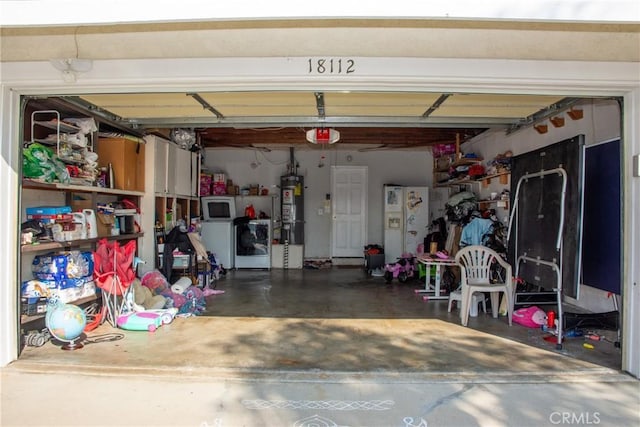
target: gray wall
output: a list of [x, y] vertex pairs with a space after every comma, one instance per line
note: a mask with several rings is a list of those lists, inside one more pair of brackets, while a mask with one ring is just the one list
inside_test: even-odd
[[[584, 118], [575, 121], [570, 119], [565, 115], [565, 126], [556, 129], [549, 123], [548, 133], [540, 134], [531, 127], [506, 136], [504, 132], [490, 132], [463, 146], [465, 151], [474, 151], [486, 159], [492, 159], [496, 154], [511, 150], [515, 156], [580, 134], [585, 134], [585, 144], [590, 145], [620, 137], [620, 110], [618, 104], [611, 100], [598, 100], [591, 103], [578, 107], [584, 110]], [[577, 301], [567, 297], [566, 300], [588, 310], [596, 312], [603, 312], [613, 310], [613, 302], [604, 291], [585, 285], [581, 283]], [[481, 189], [481, 193], [485, 196], [491, 191], [496, 191], [493, 183], [491, 188]]]
[[[331, 193], [331, 166], [350, 165], [367, 166], [369, 179], [368, 196], [368, 230], [367, 243], [382, 244], [383, 233], [382, 204], [383, 199], [382, 187], [386, 182], [402, 185], [432, 185], [432, 156], [429, 148], [418, 151], [391, 151], [387, 150], [362, 152], [346, 150], [338, 143], [324, 151], [317, 148], [296, 150], [293, 155], [299, 165], [298, 174], [304, 176], [305, 184], [305, 258], [326, 258], [330, 257], [331, 233], [331, 215], [324, 213], [319, 216], [319, 209], [323, 208], [326, 195]], [[289, 147], [264, 153], [258, 150], [210, 149], [206, 151], [203, 165], [210, 172], [223, 172], [240, 187], [252, 184], [259, 184], [269, 188], [270, 192], [279, 192], [280, 176], [287, 173], [290, 156]], [[238, 211], [243, 210], [245, 206], [237, 206]], [[346, 160], [351, 155], [351, 161]], [[320, 167], [321, 160], [324, 165]]]

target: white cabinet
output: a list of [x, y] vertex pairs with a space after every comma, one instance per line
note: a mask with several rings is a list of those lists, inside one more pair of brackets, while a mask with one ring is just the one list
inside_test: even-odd
[[167, 177], [168, 161], [168, 142], [156, 137], [147, 137], [146, 140], [149, 145], [154, 144], [151, 149], [154, 154], [154, 168], [155, 170], [153, 175], [154, 189], [154, 193], [164, 194], [168, 193]]
[[274, 244], [272, 247], [271, 267], [274, 268], [297, 269], [303, 269], [304, 251], [304, 245], [294, 245]]
[[[146, 183], [150, 183], [146, 188], [146, 192], [154, 196], [145, 199], [143, 210], [154, 213], [154, 215], [146, 215], [145, 229], [151, 230], [158, 226], [168, 231], [174, 228], [179, 220], [184, 220], [188, 226], [191, 219], [200, 215], [200, 209], [198, 193], [199, 173], [199, 154], [181, 148], [175, 144], [163, 138], [153, 135], [149, 135], [145, 138], [148, 160], [146, 167]], [[149, 248], [155, 248], [154, 236], [150, 233], [144, 237], [146, 251], [143, 258], [153, 266], [155, 262], [155, 253], [151, 252]]]
[[181, 163], [177, 161], [178, 151], [178, 147], [174, 144], [170, 142], [164, 142], [167, 152], [167, 162], [164, 173], [166, 177], [166, 182], [167, 194], [177, 194], [176, 189], [177, 177], [177, 173], [181, 167]]
[[145, 138], [148, 144], [153, 144], [154, 157], [155, 161], [155, 171], [153, 176], [154, 190], [155, 194], [170, 195], [174, 195], [184, 197], [198, 197], [199, 169], [199, 154], [181, 148], [167, 140], [154, 136], [149, 136]]
[[200, 163], [200, 153], [191, 153], [191, 184], [190, 195], [193, 197], [199, 197], [200, 193], [200, 170], [201, 172]]
[[158, 194], [176, 194], [176, 175], [177, 167], [180, 163], [176, 161], [178, 147], [167, 140], [153, 136], [146, 136], [147, 143], [152, 143], [154, 147], [155, 171], [153, 178], [154, 186], [154, 192]]
[[192, 174], [191, 170], [193, 165], [192, 160], [192, 154], [190, 151], [182, 149], [174, 145], [172, 146], [176, 149], [173, 150], [174, 158], [169, 160], [174, 162], [175, 194], [179, 196], [192, 196]]

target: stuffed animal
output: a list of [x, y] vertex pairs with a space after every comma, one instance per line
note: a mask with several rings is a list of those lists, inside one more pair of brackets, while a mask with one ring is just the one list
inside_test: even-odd
[[166, 303], [166, 298], [161, 295], [153, 295], [152, 291], [147, 287], [142, 285], [140, 279], [135, 279], [132, 283], [134, 295], [134, 303], [142, 307], [146, 310], [155, 309], [161, 309], [165, 307]]

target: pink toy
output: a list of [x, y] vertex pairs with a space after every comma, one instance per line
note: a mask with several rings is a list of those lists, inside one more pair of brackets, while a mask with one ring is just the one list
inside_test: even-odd
[[529, 328], [539, 328], [546, 323], [546, 315], [543, 310], [536, 306], [529, 307], [523, 308], [513, 311], [513, 322]]
[[415, 257], [409, 253], [403, 253], [396, 263], [392, 264], [386, 264], [384, 276], [386, 283], [390, 283], [395, 278], [397, 278], [399, 282], [404, 283], [410, 278], [415, 277]]

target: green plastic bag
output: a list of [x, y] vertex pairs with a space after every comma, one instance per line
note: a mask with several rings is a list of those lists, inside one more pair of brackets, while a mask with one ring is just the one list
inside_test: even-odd
[[70, 176], [65, 165], [58, 159], [50, 148], [38, 143], [33, 143], [23, 150], [23, 176], [26, 178], [40, 179], [46, 182], [53, 182], [57, 181], [63, 183], [70, 183]]

